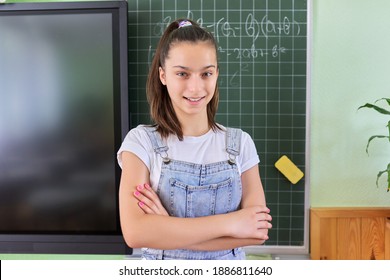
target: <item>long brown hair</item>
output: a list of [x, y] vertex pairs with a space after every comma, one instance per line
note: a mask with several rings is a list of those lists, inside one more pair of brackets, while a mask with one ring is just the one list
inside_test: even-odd
[[[183, 140], [183, 132], [169, 96], [166, 86], [161, 83], [159, 75], [159, 67], [164, 67], [165, 61], [168, 56], [171, 47], [173, 43], [184, 42], [209, 42], [214, 46], [217, 56], [217, 44], [212, 34], [201, 27], [193, 21], [188, 19], [178, 19], [169, 25], [160, 39], [149, 72], [146, 87], [147, 98], [150, 106], [150, 112], [152, 120], [154, 121], [158, 131], [164, 138], [172, 134], [176, 135], [181, 140]], [[219, 99], [218, 83], [215, 89], [214, 95], [207, 106], [208, 125], [214, 130], [220, 129], [215, 120], [215, 116], [217, 111]], [[186, 22], [192, 23], [180, 28], [181, 24]]]

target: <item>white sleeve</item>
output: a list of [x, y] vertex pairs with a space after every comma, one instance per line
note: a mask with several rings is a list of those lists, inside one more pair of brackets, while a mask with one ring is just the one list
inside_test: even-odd
[[239, 158], [240, 158], [241, 173], [242, 173], [256, 165], [260, 162], [255, 145], [253, 140], [248, 133], [247, 133], [243, 131], [241, 141], [241, 149]]
[[143, 161], [144, 164], [148, 167], [149, 171], [151, 166], [150, 151], [154, 151], [153, 150], [151, 143], [146, 131], [139, 126], [129, 131], [121, 145], [121, 146], [117, 153], [117, 160], [120, 167], [122, 168], [122, 151], [126, 151], [130, 152], [134, 154]]

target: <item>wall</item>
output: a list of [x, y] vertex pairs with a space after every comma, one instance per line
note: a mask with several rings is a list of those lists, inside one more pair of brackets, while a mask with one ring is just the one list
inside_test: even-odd
[[312, 207], [335, 206], [390, 206], [390, 193], [386, 192], [386, 176], [381, 177], [381, 188], [375, 186], [377, 172], [386, 168], [390, 158], [390, 144], [382, 139], [375, 139], [370, 146], [370, 157], [364, 152], [368, 138], [372, 135], [386, 133], [387, 118], [367, 109], [357, 110], [359, 106], [383, 97], [390, 97], [390, 56], [387, 51], [390, 43], [388, 12], [390, 8], [390, 1], [384, 0], [313, 0], [313, 22], [312, 77], [310, 175], [311, 179], [310, 198]]

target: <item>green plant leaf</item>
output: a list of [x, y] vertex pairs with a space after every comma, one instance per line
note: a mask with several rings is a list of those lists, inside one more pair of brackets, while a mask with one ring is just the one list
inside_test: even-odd
[[376, 183], [377, 187], [379, 187], [379, 180], [381, 176], [385, 173], [387, 173], [387, 192], [389, 192], [390, 190], [390, 163], [389, 163], [386, 170], [381, 171], [377, 174], [377, 178]]
[[375, 136], [371, 136], [368, 141], [366, 148], [366, 153], [369, 154], [368, 149], [371, 141], [376, 138], [388, 138], [390, 142], [390, 136], [382, 135], [373, 135]]
[[359, 107], [358, 110], [362, 108], [371, 108], [382, 114], [390, 115], [390, 111], [389, 111], [378, 106], [374, 105], [370, 103], [366, 103], [366, 104]]
[[387, 127], [389, 131], [389, 143], [390, 141], [390, 120], [387, 125]]
[[[390, 115], [390, 111], [389, 110], [370, 103], [366, 103], [365, 105], [359, 107], [358, 110], [364, 108], [366, 108], [373, 109], [382, 114], [389, 115]], [[380, 171], [377, 175], [376, 184], [378, 188], [379, 184], [379, 180], [382, 175], [386, 173], [387, 175], [387, 192], [389, 192], [390, 190], [390, 162], [387, 166], [387, 169]], [[388, 135], [375, 135], [370, 137], [367, 143], [366, 149], [366, 153], [369, 154], [368, 152], [369, 146], [372, 140], [376, 138], [385, 138], [389, 140], [390, 143], [390, 120], [389, 120], [386, 126], [388, 130]], [[383, 100], [387, 102], [387, 106], [388, 104], [390, 107], [390, 98], [379, 98], [381, 99], [377, 99], [374, 103], [376, 103]]]
[[390, 107], [390, 98], [382, 98], [377, 100], [373, 103], [377, 103], [377, 102], [382, 100], [386, 100], [386, 101]]

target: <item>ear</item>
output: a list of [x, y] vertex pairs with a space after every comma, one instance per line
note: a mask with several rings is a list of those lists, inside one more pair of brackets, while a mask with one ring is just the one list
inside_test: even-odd
[[160, 80], [163, 85], [166, 85], [165, 72], [163, 68], [161, 67], [159, 67], [159, 76]]

